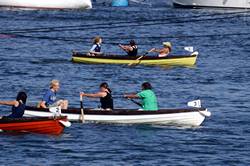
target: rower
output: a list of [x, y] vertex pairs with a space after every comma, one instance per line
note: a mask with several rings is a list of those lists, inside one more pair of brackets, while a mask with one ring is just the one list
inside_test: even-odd
[[98, 36], [94, 38], [93, 41], [93, 45], [88, 54], [90, 56], [94, 56], [100, 55], [104, 54], [101, 52], [101, 48], [102, 38]]
[[152, 48], [149, 52], [154, 52], [159, 53], [158, 57], [165, 57], [169, 55], [172, 49], [172, 46], [170, 42], [163, 42], [163, 48], [161, 49]]
[[105, 110], [112, 110], [113, 108], [113, 99], [111, 93], [112, 92], [109, 87], [107, 83], [103, 82], [105, 83], [101, 83], [99, 87], [100, 87], [100, 91], [96, 93], [93, 93], [95, 94], [81, 92], [80, 95], [83, 97], [100, 98], [101, 108]]
[[24, 114], [25, 110], [26, 102], [27, 98], [27, 94], [24, 92], [19, 92], [17, 95], [16, 100], [12, 101], [0, 101], [0, 105], [5, 105], [12, 106], [12, 113], [10, 115], [6, 116], [0, 117], [0, 119], [5, 118], [22, 118]]
[[133, 57], [133, 56], [137, 56], [138, 50], [138, 46], [137, 46], [135, 41], [133, 40], [131, 40], [129, 44], [130, 45], [123, 45], [119, 44], [119, 47], [127, 53], [127, 55]]
[[57, 100], [57, 97], [56, 97], [58, 90], [59, 92], [60, 86], [60, 82], [57, 80], [52, 80], [50, 84], [50, 88], [49, 89], [45, 94], [43, 97], [42, 101], [40, 102], [38, 107], [45, 108], [53, 107], [57, 107], [59, 106], [63, 109], [67, 109], [68, 105], [68, 101], [66, 100]]
[[149, 82], [145, 82], [141, 85], [142, 91], [136, 94], [130, 94], [124, 95], [124, 97], [130, 99], [134, 99], [138, 98], [142, 100], [142, 109], [146, 111], [157, 111], [158, 109], [157, 99], [155, 94], [152, 90], [152, 87], [150, 83]]

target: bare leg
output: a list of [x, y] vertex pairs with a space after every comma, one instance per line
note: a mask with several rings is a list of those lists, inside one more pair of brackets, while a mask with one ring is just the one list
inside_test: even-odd
[[63, 109], [67, 109], [68, 107], [68, 100], [63, 100], [61, 103], [62, 110]]

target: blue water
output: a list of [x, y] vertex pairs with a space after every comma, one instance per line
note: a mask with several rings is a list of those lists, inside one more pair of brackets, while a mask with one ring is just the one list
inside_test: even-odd
[[[107, 1], [99, 1], [94, 3], [95, 9], [84, 11], [34, 11], [12, 10], [0, 10], [0, 32], [5, 33], [12, 29], [20, 29], [63, 26], [86, 25], [80, 30], [31, 33], [20, 33], [24, 35], [50, 37], [50, 39], [26, 38], [5, 36], [1, 35], [0, 40], [0, 99], [13, 100], [18, 90], [27, 90], [30, 103], [39, 100], [48, 86], [50, 80], [55, 78], [61, 80], [61, 90], [58, 97], [70, 100], [70, 106], [79, 106], [78, 97], [79, 91], [94, 92], [98, 90], [98, 86], [102, 81], [107, 81], [115, 94], [139, 91], [141, 82], [146, 81], [151, 82], [158, 97], [160, 107], [184, 107], [187, 101], [200, 98], [204, 106], [212, 112], [212, 117], [207, 119], [200, 128], [185, 128], [136, 125], [116, 125], [82, 124], [75, 123], [59, 137], [30, 134], [18, 135], [0, 134], [0, 165], [186, 165], [241, 165], [245, 166], [250, 164], [250, 131], [249, 126], [250, 90], [250, 61], [250, 34], [241, 35], [237, 33], [249, 33], [250, 14], [238, 14], [233, 18], [227, 18], [218, 20], [196, 21], [187, 21], [191, 19], [204, 19], [230, 16], [224, 13], [239, 12], [243, 10], [187, 9], [175, 9], [171, 7], [170, 2], [156, 1], [144, 1], [140, 3], [131, 3], [129, 8], [112, 8]], [[173, 54], [184, 54], [183, 46], [192, 46], [200, 52], [197, 64], [194, 68], [169, 68], [137, 66], [133, 67], [110, 65], [94, 65], [74, 64], [70, 62], [72, 49], [87, 50], [91, 47], [91, 39], [96, 35], [101, 35], [104, 40], [103, 48], [105, 52], [122, 53], [115, 43], [125, 43], [134, 38], [139, 44], [141, 53], [153, 47], [160, 47], [162, 41], [171, 41], [173, 45]], [[126, 100], [117, 98], [114, 103], [116, 107], [136, 108], [134, 104]], [[83, 104], [87, 107], [98, 107], [98, 100], [86, 99]], [[111, 25], [112, 22], [131, 21], [137, 20], [141, 26], [131, 26], [137, 23]], [[97, 25], [86, 28], [87, 25], [104, 23], [107, 28], [98, 29]], [[1, 106], [1, 116], [9, 113], [10, 108]], [[155, 20], [158, 19], [165, 19], [146, 23], [158, 23], [155, 25], [145, 25], [144, 20]], [[73, 39], [76, 41], [52, 40], [56, 37], [63, 37], [67, 39]], [[129, 27], [123, 27], [111, 28], [120, 25], [132, 25]], [[201, 35], [212, 35], [205, 37], [197, 37]], [[222, 35], [236, 33], [236, 35]], [[215, 15], [205, 17], [203, 15]]]

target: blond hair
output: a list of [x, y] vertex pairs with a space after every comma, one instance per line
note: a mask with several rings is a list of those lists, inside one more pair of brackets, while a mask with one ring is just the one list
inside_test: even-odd
[[99, 36], [96, 36], [93, 40], [93, 44], [98, 44], [96, 43], [100, 42], [101, 39], [103, 39]]
[[50, 83], [50, 88], [53, 88], [53, 86], [60, 83], [59, 80], [54, 79], [54, 81], [53, 79]]

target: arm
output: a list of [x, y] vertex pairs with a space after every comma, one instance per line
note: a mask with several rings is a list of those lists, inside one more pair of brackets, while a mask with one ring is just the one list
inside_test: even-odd
[[89, 51], [89, 53], [97, 55], [102, 55], [104, 53], [101, 52]]
[[124, 97], [127, 98], [131, 98], [131, 99], [135, 98], [135, 99], [140, 97], [136, 94], [125, 94]]
[[148, 52], [154, 52], [159, 53], [163, 51], [163, 49], [159, 49], [153, 48]]
[[130, 46], [127, 46], [119, 44], [119, 47], [125, 51], [126, 52], [132, 51], [134, 49]]
[[92, 94], [88, 93], [90, 94], [82, 92], [79, 94], [84, 97], [84, 96], [86, 97], [97, 98], [104, 97], [108, 94], [107, 93], [103, 92], [100, 92]]
[[45, 102], [46, 101], [42, 101], [41, 103], [40, 101], [40, 107], [43, 108], [47, 108]]
[[17, 107], [19, 105], [18, 101], [0, 101], [0, 105], [4, 105], [13, 106]]

